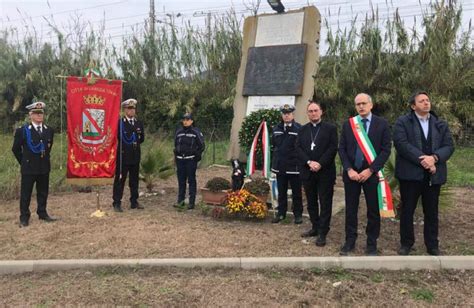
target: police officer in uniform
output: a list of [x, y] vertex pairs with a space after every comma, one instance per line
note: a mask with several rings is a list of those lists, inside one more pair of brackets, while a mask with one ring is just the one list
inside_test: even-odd
[[29, 208], [33, 187], [36, 182], [37, 202], [37, 212], [39, 219], [48, 222], [54, 222], [56, 219], [49, 216], [46, 210], [49, 186], [49, 175], [51, 167], [50, 160], [50, 154], [53, 143], [54, 131], [43, 123], [45, 103], [41, 102], [36, 102], [25, 107], [29, 110], [30, 123], [16, 129], [12, 149], [15, 156], [21, 167], [21, 186], [20, 209], [20, 227], [27, 227], [29, 224], [30, 212]]
[[278, 211], [277, 216], [271, 221], [275, 224], [286, 218], [288, 198], [287, 196], [288, 184], [290, 185], [292, 191], [293, 211], [295, 224], [301, 224], [303, 208], [302, 203], [302, 185], [299, 176], [299, 166], [298, 156], [295, 145], [299, 130], [301, 125], [294, 120], [294, 113], [295, 107], [287, 104], [280, 107], [282, 121], [273, 128], [272, 139], [273, 154], [272, 165], [272, 171], [277, 175], [278, 195]]
[[118, 139], [117, 160], [115, 176], [113, 188], [113, 207], [115, 212], [122, 212], [121, 201], [123, 194], [126, 179], [128, 173], [130, 175], [129, 179], [130, 197], [131, 209], [143, 209], [143, 206], [138, 203], [139, 171], [141, 155], [140, 145], [144, 142], [145, 136], [143, 123], [136, 118], [136, 110], [137, 100], [133, 99], [128, 99], [121, 104], [125, 114], [119, 121], [118, 130]]
[[202, 152], [204, 151], [205, 145], [203, 135], [199, 129], [193, 126], [193, 119], [191, 113], [185, 113], [182, 118], [182, 127], [178, 128], [175, 134], [175, 145], [174, 152], [177, 169], [178, 187], [179, 185], [177, 206], [184, 204], [186, 189], [186, 182], [189, 182], [189, 202], [188, 209], [193, 209], [195, 205], [196, 193], [196, 174], [197, 164], [201, 159]]

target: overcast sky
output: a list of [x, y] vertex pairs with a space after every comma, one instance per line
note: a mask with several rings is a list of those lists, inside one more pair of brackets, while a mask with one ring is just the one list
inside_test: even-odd
[[[129, 35], [133, 27], [143, 27], [145, 20], [149, 16], [150, 0], [0, 0], [0, 8], [1, 12], [0, 27], [4, 29], [11, 27], [16, 27], [19, 34], [25, 33], [34, 27], [43, 41], [55, 41], [55, 37], [48, 26], [48, 21], [54, 23], [61, 29], [69, 29], [72, 20], [79, 18], [83, 21], [91, 23], [94, 27], [100, 27], [101, 21], [105, 21], [105, 33], [111, 36], [114, 43], [119, 43], [124, 35]], [[383, 19], [392, 14], [397, 6], [407, 25], [412, 25], [416, 16], [418, 24], [421, 19], [422, 11], [426, 10], [430, 0], [409, 0], [397, 1], [375, 0], [356, 0], [352, 1], [338, 0], [307, 1], [302, 0], [282, 0], [287, 9], [295, 9], [308, 5], [315, 5], [319, 10], [323, 18], [327, 18], [332, 27], [336, 27], [338, 23], [343, 27], [348, 26], [355, 15], [363, 16], [370, 10], [371, 4], [379, 9], [379, 16]], [[155, 0], [155, 9], [157, 21], [164, 21], [169, 20], [166, 14], [181, 15], [176, 19], [178, 26], [189, 19], [193, 25], [203, 26], [208, 13], [214, 15], [223, 14], [233, 6], [238, 16], [247, 16], [252, 14], [250, 7], [258, 0]], [[474, 0], [459, 0], [464, 9], [463, 16], [463, 28], [467, 29], [474, 12]], [[261, 0], [259, 12], [272, 12], [265, 0]], [[321, 52], [325, 52], [325, 46], [324, 42], [326, 31], [323, 23]]]

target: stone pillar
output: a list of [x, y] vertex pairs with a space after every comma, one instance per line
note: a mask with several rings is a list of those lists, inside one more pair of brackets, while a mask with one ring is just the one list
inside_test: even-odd
[[[241, 64], [239, 69], [236, 87], [236, 94], [233, 105], [234, 111], [229, 149], [228, 150], [228, 159], [235, 158], [245, 161], [247, 153], [242, 153], [239, 144], [238, 134], [247, 111], [249, 99], [252, 105], [262, 102], [262, 106], [266, 104], [268, 109], [270, 104], [275, 108], [285, 103], [294, 104], [296, 108], [295, 115], [295, 120], [303, 124], [307, 122], [306, 109], [307, 101], [313, 97], [314, 91], [314, 81], [313, 77], [316, 73], [319, 59], [319, 40], [321, 20], [319, 12], [314, 5], [300, 9], [280, 14], [265, 14], [248, 17], [244, 20]], [[269, 94], [262, 96], [243, 96], [245, 74], [250, 47], [255, 47], [293, 45], [306, 43], [306, 52], [304, 58], [304, 72], [301, 95], [295, 95]]]

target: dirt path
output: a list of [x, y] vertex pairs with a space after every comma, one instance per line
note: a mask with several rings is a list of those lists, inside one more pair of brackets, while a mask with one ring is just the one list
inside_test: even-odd
[[[288, 224], [270, 224], [270, 218], [263, 222], [242, 220], [218, 219], [203, 215], [199, 209], [179, 212], [171, 206], [176, 200], [176, 179], [173, 177], [166, 181], [159, 182], [157, 190], [165, 193], [139, 199], [146, 209], [140, 211], [128, 209], [128, 201], [124, 202], [125, 213], [114, 213], [110, 207], [111, 201], [111, 187], [101, 188], [101, 199], [108, 212], [107, 216], [99, 219], [88, 217], [95, 209], [95, 193], [66, 193], [51, 195], [49, 200], [48, 207], [51, 214], [61, 219], [57, 222], [48, 224], [39, 221], [35, 215], [36, 203], [32, 202], [32, 217], [30, 226], [26, 228], [18, 228], [18, 200], [0, 202], [0, 259], [115, 258], [209, 257], [318, 256], [328, 256], [337, 255], [344, 238], [344, 211], [335, 214], [332, 220], [327, 247], [317, 248], [312, 241], [304, 240], [298, 235], [310, 227], [307, 217], [302, 225], [294, 225], [290, 219]], [[440, 212], [440, 236], [442, 253], [449, 255], [459, 255], [474, 254], [474, 229], [472, 225], [474, 218], [474, 204], [471, 198], [473, 189], [462, 188], [454, 190], [452, 206]], [[382, 255], [395, 255], [398, 247], [398, 222], [384, 220], [382, 224], [382, 234], [379, 241], [379, 250]], [[213, 176], [229, 177], [229, 169], [213, 168], [198, 170], [198, 186], [203, 186], [207, 179]], [[363, 255], [365, 247], [365, 204], [361, 204], [359, 224], [359, 237], [355, 255]], [[416, 225], [416, 254], [425, 254], [421, 225]], [[343, 191], [339, 186], [335, 198], [337, 204], [343, 201]]]

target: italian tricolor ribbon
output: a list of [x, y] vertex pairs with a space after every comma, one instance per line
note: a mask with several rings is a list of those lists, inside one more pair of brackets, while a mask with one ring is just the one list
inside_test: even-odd
[[271, 173], [270, 172], [270, 145], [269, 138], [268, 129], [266, 121], [262, 121], [260, 124], [258, 129], [254, 137], [249, 154], [247, 160], [247, 166], [246, 171], [248, 176], [252, 175], [256, 171], [256, 166], [255, 162], [258, 137], [260, 136], [260, 132], [262, 132], [262, 142], [263, 164], [263, 168], [262, 173], [265, 178], [269, 178]]
[[[349, 119], [350, 124], [354, 135], [359, 146], [366, 160], [370, 164], [374, 161], [377, 155], [369, 138], [365, 130], [361, 121], [361, 117], [359, 115]], [[385, 180], [383, 168], [377, 172], [377, 174], [379, 181], [377, 189], [378, 195], [379, 209], [381, 217], [395, 217], [393, 206], [392, 196], [388, 181]]]

